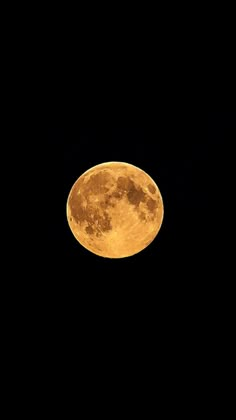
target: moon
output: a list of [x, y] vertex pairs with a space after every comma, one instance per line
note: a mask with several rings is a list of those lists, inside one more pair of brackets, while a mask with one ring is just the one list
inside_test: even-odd
[[121, 162], [107, 162], [96, 165], [84, 172], [74, 183], [69, 193], [66, 205], [66, 213], [69, 226], [76, 240], [85, 248], [96, 255], [107, 258], [122, 258], [134, 255], [146, 248], [156, 237], [162, 224], [164, 212], [163, 201], [159, 188], [150, 176], [143, 170], [129, 163]]

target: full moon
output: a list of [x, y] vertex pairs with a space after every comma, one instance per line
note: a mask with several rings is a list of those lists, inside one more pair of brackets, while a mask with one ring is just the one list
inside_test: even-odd
[[159, 188], [150, 176], [143, 170], [131, 164], [123, 162], [106, 162], [92, 167], [82, 174], [74, 183], [69, 193], [66, 205], [66, 213], [69, 226], [75, 238], [84, 248], [97, 255], [108, 258], [122, 258], [131, 256], [138, 253], [147, 247], [156, 237], [160, 229], [163, 219], [163, 201]]

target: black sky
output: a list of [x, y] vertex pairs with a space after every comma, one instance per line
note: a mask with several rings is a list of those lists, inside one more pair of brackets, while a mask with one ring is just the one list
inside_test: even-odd
[[[47, 220], [47, 239], [44, 252], [48, 255], [48, 270], [52, 272], [52, 283], [58, 282], [62, 285], [61, 273], [67, 273], [64, 286], [76, 290], [89, 284], [96, 288], [101, 284], [132, 290], [137, 286], [147, 291], [150, 287], [155, 296], [157, 289], [162, 288], [165, 292], [169, 286], [173, 294], [180, 293], [187, 287], [195, 287], [197, 273], [201, 284], [210, 274], [213, 250], [217, 242], [216, 226], [218, 217], [215, 207], [222, 179], [219, 169], [219, 163], [223, 168], [226, 157], [223, 146], [227, 140], [231, 139], [235, 122], [234, 113], [206, 112], [164, 112], [157, 114], [156, 119], [134, 119], [130, 120], [101, 118], [86, 119], [75, 115], [50, 120], [47, 129], [48, 147], [44, 149], [46, 154], [45, 169], [49, 180], [46, 193], [48, 198], [50, 216]], [[66, 200], [71, 187], [75, 181], [84, 171], [97, 164], [111, 160], [128, 162], [145, 170], [157, 183], [162, 193], [164, 204], [164, 220], [158, 236], [145, 250], [129, 258], [114, 260], [99, 257], [84, 249], [74, 238], [68, 226], [66, 218]]]
[[[49, 116], [42, 143], [35, 146], [33, 152], [37, 157], [37, 147], [44, 152], [40, 168], [41, 189], [36, 198], [42, 212], [42, 218], [33, 231], [37, 264], [29, 261], [31, 276], [25, 287], [25, 296], [32, 309], [27, 311], [27, 319], [32, 319], [32, 331], [36, 332], [37, 341], [40, 330], [46, 358], [51, 350], [51, 360], [55, 360], [55, 368], [58, 374], [61, 360], [73, 370], [76, 363], [87, 371], [87, 366], [103, 368], [103, 362], [109, 369], [119, 369], [132, 363], [138, 376], [139, 358], [151, 373], [154, 363], [165, 371], [167, 365], [181, 370], [180, 360], [195, 365], [199, 353], [205, 355], [205, 345], [213, 333], [218, 334], [219, 326], [225, 331], [222, 319], [230, 314], [230, 283], [221, 268], [223, 261], [223, 252], [218, 250], [228, 244], [221, 241], [221, 234], [225, 228], [222, 209], [223, 173], [229, 160], [227, 145], [234, 140], [235, 116], [233, 112], [163, 111], [133, 116], [111, 118], [111, 114], [85, 115], [75, 111]], [[164, 219], [159, 234], [147, 248], [134, 256], [122, 259], [107, 259], [92, 254], [77, 242], [69, 229], [66, 217], [66, 201], [72, 185], [83, 172], [94, 165], [112, 160], [129, 162], [145, 170], [159, 186], [164, 202]], [[196, 357], [191, 361], [191, 349], [196, 350]], [[43, 241], [39, 243], [37, 232], [43, 236]], [[22, 294], [22, 282], [19, 286]]]
[[[150, 284], [151, 288], [159, 287], [169, 281], [175, 290], [177, 277], [179, 282], [183, 279], [182, 288], [195, 271], [204, 265], [207, 259], [207, 244], [211, 239], [213, 215], [211, 209], [214, 187], [211, 182], [217, 177], [216, 164], [224, 137], [229, 135], [233, 115], [229, 113], [215, 113], [167, 112], [158, 113], [155, 119], [135, 119], [130, 120], [105, 118], [93, 119], [72, 116], [50, 121], [47, 132], [48, 144], [48, 167], [53, 194], [49, 199], [52, 213], [48, 226], [48, 240], [52, 261], [56, 260], [63, 270], [67, 267], [73, 287], [78, 283], [84, 284], [85, 278], [92, 281], [95, 272], [108, 282], [113, 275], [121, 276], [121, 280], [133, 284]], [[132, 257], [119, 260], [105, 259], [94, 255], [78, 244], [68, 228], [65, 210], [67, 197], [71, 187], [75, 181], [84, 171], [97, 164], [111, 160], [128, 162], [145, 170], [158, 184], [164, 200], [165, 212], [162, 228], [154, 242], [142, 252]], [[55, 266], [56, 273], [60, 270]]]

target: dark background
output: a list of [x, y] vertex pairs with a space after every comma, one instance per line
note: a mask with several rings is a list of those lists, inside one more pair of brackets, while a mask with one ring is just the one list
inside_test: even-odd
[[[190, 320], [189, 313], [195, 317], [199, 316], [199, 307], [202, 311], [207, 307], [212, 295], [220, 293], [221, 284], [218, 280], [222, 258], [219, 258], [219, 249], [222, 245], [220, 238], [224, 228], [221, 196], [220, 190], [224, 188], [222, 173], [226, 163], [227, 155], [225, 145], [234, 140], [235, 116], [234, 112], [174, 112], [158, 111], [155, 116], [134, 115], [128, 119], [119, 117], [111, 118], [111, 114], [95, 116], [74, 112], [50, 118], [47, 128], [47, 141], [43, 170], [45, 176], [44, 193], [48, 204], [45, 216], [46, 222], [43, 230], [45, 239], [42, 254], [45, 261], [43, 285], [40, 293], [44, 293], [45, 308], [71, 320], [72, 324], [80, 315], [95, 322], [103, 316], [107, 323], [123, 318], [123, 322], [130, 317], [145, 318], [152, 326], [159, 316], [167, 322], [168, 318]], [[76, 241], [69, 228], [66, 217], [66, 203], [69, 192], [74, 182], [84, 171], [97, 164], [111, 160], [128, 162], [145, 170], [159, 186], [164, 201], [164, 218], [162, 226], [155, 240], [143, 251], [131, 257], [120, 259], [109, 259], [96, 256], [84, 248]]]
[[[117, 394], [113, 407], [119, 407], [124, 399], [135, 401], [131, 411], [147, 392], [149, 402], [167, 401], [164, 409], [186, 407], [188, 401], [194, 410], [202, 400], [208, 401], [210, 392], [214, 394], [211, 410], [215, 405], [214, 383], [220, 393], [230, 380], [220, 380], [219, 370], [231, 372], [231, 366], [226, 366], [233, 336], [234, 302], [232, 273], [228, 274], [223, 254], [231, 241], [231, 229], [227, 231], [224, 207], [228, 197], [226, 191], [229, 177], [225, 177], [229, 164], [235, 139], [235, 112], [206, 111], [208, 97], [222, 106], [230, 105], [231, 100], [220, 95], [233, 97], [234, 79], [230, 77], [232, 51], [229, 31], [218, 43], [216, 31], [210, 29], [211, 37], [199, 36], [199, 20], [195, 30], [192, 13], [183, 13], [184, 23], [173, 14], [148, 13], [146, 18], [129, 15], [122, 8], [117, 27], [113, 23], [118, 13], [103, 13], [116, 35], [116, 40], [95, 11], [94, 20], [100, 28], [93, 30], [92, 10], [85, 20], [83, 14], [70, 12], [68, 18], [63, 17], [43, 11], [49, 20], [50, 36], [45, 33], [44, 18], [36, 27], [35, 22], [39, 12], [30, 15], [31, 29], [17, 16], [21, 28], [13, 37], [13, 48], [8, 49], [15, 63], [9, 65], [10, 83], [5, 83], [8, 97], [26, 126], [21, 130], [11, 113], [7, 141], [1, 143], [10, 145], [12, 154], [2, 153], [3, 166], [7, 163], [8, 173], [15, 166], [14, 159], [19, 162], [19, 174], [25, 173], [24, 181], [18, 181], [18, 173], [12, 189], [14, 222], [13, 240], [7, 243], [11, 251], [16, 248], [17, 258], [8, 260], [3, 276], [11, 289], [9, 304], [3, 319], [13, 316], [12, 326], [7, 326], [12, 357], [6, 369], [17, 363], [22, 373], [7, 374], [10, 382], [29, 396], [22, 383], [26, 380], [32, 393], [40, 397], [35, 407], [39, 408], [45, 400], [52, 401], [54, 412], [60, 395], [60, 408], [68, 391], [70, 402], [66, 404], [67, 413], [73, 399], [80, 409], [82, 399], [89, 399], [86, 409], [96, 405], [95, 398], [101, 391], [105, 407]], [[154, 242], [137, 255], [120, 260], [103, 259], [88, 252], [73, 237], [66, 220], [66, 201], [72, 185], [81, 174], [92, 166], [108, 160], [127, 161], [145, 170], [159, 186], [164, 200], [165, 212], [162, 227]], [[31, 137], [24, 154], [30, 169], [23, 167], [22, 159], [24, 140], [28, 131]], [[9, 90], [16, 79], [22, 91], [11, 96]], [[27, 214], [27, 221], [21, 223], [20, 210]], [[128, 34], [124, 33], [123, 16], [127, 19]], [[222, 241], [224, 231], [230, 234], [230, 239]], [[22, 189], [26, 184], [27, 196], [24, 200]], [[17, 129], [16, 137], [11, 134], [11, 126]], [[12, 139], [19, 145], [19, 157]], [[18, 53], [15, 57], [14, 47], [18, 42]], [[26, 85], [31, 94], [26, 98]], [[30, 231], [29, 241], [26, 235], [27, 227]], [[22, 238], [18, 231], [19, 224], [22, 229]], [[18, 200], [14, 192], [20, 189]], [[10, 221], [5, 217], [3, 227]], [[38, 382], [39, 393], [33, 385]], [[38, 37], [31, 36], [34, 29]], [[193, 394], [197, 400], [191, 404]], [[26, 37], [20, 38], [23, 29]], [[30, 109], [24, 109], [25, 101]]]
[[[39, 216], [29, 246], [33, 250], [26, 257], [30, 272], [30, 278], [17, 280], [20, 312], [25, 314], [25, 319], [19, 318], [20, 334], [26, 324], [29, 358], [36, 356], [33, 365], [54, 383], [58, 381], [60, 387], [64, 377], [73, 385], [78, 380], [83, 382], [83, 388], [90, 387], [92, 381], [95, 389], [100, 389], [100, 384], [105, 375], [107, 386], [117, 378], [122, 387], [152, 374], [161, 375], [161, 388], [169, 387], [169, 380], [177, 390], [185, 368], [186, 384], [191, 383], [196, 372], [202, 372], [205, 378], [210, 365], [209, 376], [216, 375], [214, 351], [219, 333], [224, 342], [234, 306], [230, 305], [230, 297], [234, 296], [223, 263], [223, 249], [226, 243], [221, 241], [222, 232], [225, 228], [222, 195], [225, 190], [225, 179], [223, 175], [228, 162], [228, 145], [235, 140], [235, 114], [231, 112], [199, 112], [191, 110], [156, 110], [156, 112], [120, 113], [111, 112], [95, 114], [71, 109], [61, 112], [49, 114], [42, 138], [32, 149], [35, 158], [33, 162], [39, 161], [39, 191], [36, 195]], [[69, 228], [66, 217], [66, 203], [69, 192], [76, 179], [85, 171], [94, 165], [111, 160], [124, 161], [136, 165], [146, 171], [159, 186], [164, 201], [164, 219], [159, 234], [147, 248], [134, 256], [122, 259], [109, 259], [96, 256], [85, 249], [76, 241]]]
[[[144, 117], [145, 114], [128, 119], [122, 118], [112, 118], [108, 115], [93, 116], [74, 114], [49, 121], [47, 133], [48, 145], [47, 151], [49, 180], [48, 200], [50, 217], [47, 223], [47, 247], [49, 258], [48, 270], [52, 270], [52, 275], [68, 294], [79, 294], [83, 290], [106, 297], [111, 293], [113, 298], [137, 295], [154, 301], [162, 296], [166, 299], [184, 299], [189, 290], [192, 300], [199, 292], [199, 287], [205, 287], [210, 280], [208, 275], [215, 248], [216, 230], [214, 226], [218, 216], [214, 209], [222, 179], [219, 167], [224, 165], [224, 145], [226, 141], [233, 139], [233, 129], [235, 125], [234, 112], [174, 112], [158, 111], [155, 117]], [[97, 256], [82, 247], [74, 238], [68, 226], [66, 218], [66, 200], [71, 187], [75, 181], [84, 171], [97, 164], [111, 160], [128, 162], [143, 169], [155, 180], [161, 191], [164, 203], [164, 220], [158, 236], [145, 250], [131, 257], [122, 259], [108, 259]]]
[[[235, 112], [163, 111], [152, 113], [133, 114], [128, 118], [112, 113], [95, 115], [76, 112], [63, 113], [49, 118], [46, 132], [45, 153], [41, 172], [43, 176], [42, 189], [45, 219], [42, 228], [44, 237], [36, 269], [36, 279], [30, 288], [32, 313], [38, 312], [34, 319], [34, 331], [41, 331], [43, 340], [39, 347], [50, 362], [54, 377], [67, 376], [67, 369], [81, 369], [92, 374], [94, 384], [98, 387], [105, 368], [107, 381], [113, 381], [116, 376], [134, 381], [154, 369], [161, 370], [164, 384], [168, 385], [168, 371], [176, 388], [184, 366], [188, 378], [192, 380], [192, 372], [201, 372], [208, 365], [209, 375], [215, 374], [214, 355], [217, 338], [221, 333], [221, 340], [227, 340], [227, 332], [232, 318], [231, 287], [224, 259], [224, 249], [228, 243], [222, 240], [225, 228], [224, 205], [221, 194], [225, 189], [225, 172], [228, 161], [228, 147], [235, 139]], [[72, 185], [81, 174], [94, 165], [112, 160], [129, 162], [145, 170], [159, 186], [164, 202], [164, 220], [158, 235], [147, 248], [134, 256], [122, 259], [108, 259], [97, 256], [82, 247], [75, 239], [68, 226], [66, 216], [66, 201]], [[89, 384], [89, 376], [85, 373], [85, 383]]]

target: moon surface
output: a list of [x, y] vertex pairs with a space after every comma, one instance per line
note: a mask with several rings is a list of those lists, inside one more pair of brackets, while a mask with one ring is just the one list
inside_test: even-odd
[[80, 176], [73, 185], [69, 193], [66, 206], [68, 224], [74, 236], [83, 247], [97, 255], [109, 258], [122, 258], [131, 256], [146, 248], [154, 239], [159, 232], [163, 219], [164, 212], [162, 196], [158, 187], [151, 177], [143, 170], [131, 164], [123, 162], [107, 162], [95, 166], [89, 169]]

